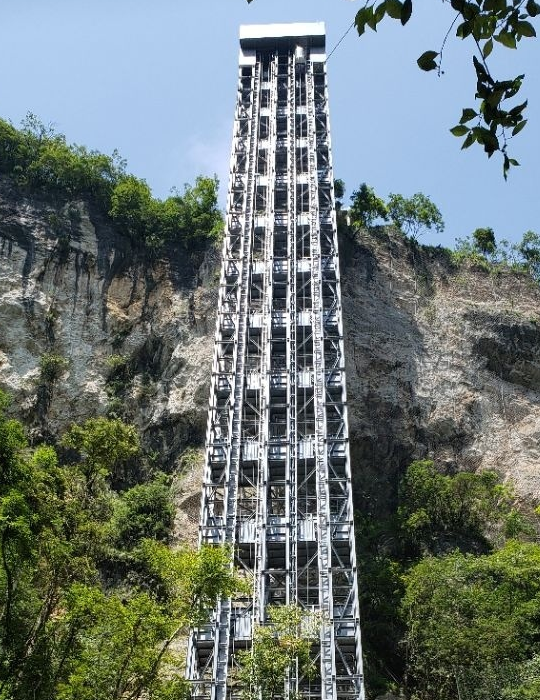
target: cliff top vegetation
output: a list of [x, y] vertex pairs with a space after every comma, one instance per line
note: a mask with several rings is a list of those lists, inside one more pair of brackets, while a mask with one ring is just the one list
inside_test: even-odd
[[185, 184], [183, 191], [173, 190], [171, 196], [164, 200], [154, 198], [148, 185], [144, 180], [126, 172], [126, 163], [115, 150], [111, 156], [81, 146], [67, 143], [65, 136], [44, 125], [35, 115], [29, 114], [19, 130], [7, 121], [0, 119], [0, 173], [9, 177], [22, 192], [43, 194], [61, 201], [77, 198], [89, 199], [122, 231], [131, 237], [134, 242], [156, 251], [167, 243], [177, 243], [189, 248], [197, 248], [221, 236], [223, 220], [217, 204], [218, 181], [216, 177], [197, 177], [194, 185]]
[[[427, 195], [417, 193], [408, 198], [398, 194], [390, 194], [386, 202], [376, 194], [373, 187], [363, 183], [351, 194], [348, 212], [348, 220], [353, 231], [363, 228], [375, 233], [381, 223], [389, 222], [412, 242], [417, 243], [419, 237], [428, 232], [440, 233], [445, 227], [442, 215], [438, 208]], [[441, 248], [442, 252], [446, 253], [449, 261], [457, 265], [464, 264], [488, 271], [499, 270], [506, 270], [530, 275], [535, 281], [540, 282], [540, 235], [533, 231], [526, 231], [518, 243], [512, 244], [506, 239], [497, 240], [494, 230], [490, 227], [477, 227], [468, 237], [457, 239], [455, 249]], [[342, 200], [345, 193], [345, 184], [340, 180], [336, 180], [336, 195], [338, 199], [338, 219], [343, 223], [346, 216]]]

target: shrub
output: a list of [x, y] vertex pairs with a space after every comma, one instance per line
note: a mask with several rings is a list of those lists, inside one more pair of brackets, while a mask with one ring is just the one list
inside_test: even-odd
[[45, 384], [54, 384], [62, 375], [66, 370], [69, 364], [67, 359], [60, 355], [52, 353], [48, 353], [41, 356], [39, 363], [40, 375], [40, 381]]
[[174, 509], [167, 477], [163, 474], [159, 474], [152, 482], [138, 485], [123, 493], [119, 502], [115, 519], [116, 539], [121, 546], [130, 549], [137, 545], [141, 540], [147, 538], [166, 542], [170, 535], [174, 520]]

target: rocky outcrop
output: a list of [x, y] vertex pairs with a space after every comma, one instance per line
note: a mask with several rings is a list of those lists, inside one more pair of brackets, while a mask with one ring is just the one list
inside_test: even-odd
[[504, 271], [488, 271], [455, 265], [447, 250], [416, 246], [397, 233], [379, 232], [358, 234], [355, 241], [343, 240], [341, 259], [353, 474], [357, 504], [369, 509], [385, 503], [396, 494], [397, 476], [413, 458], [433, 458], [448, 471], [494, 469], [515, 483], [518, 494], [537, 503], [540, 497], [540, 286], [526, 275]]
[[[24, 416], [33, 436], [55, 439], [70, 423], [101, 414], [121, 415], [139, 426], [148, 459], [157, 458], [166, 468], [186, 474], [179, 488], [179, 529], [196, 525], [200, 471], [191, 458], [189, 469], [180, 466], [187, 447], [200, 447], [204, 438], [217, 290], [219, 254], [213, 249], [192, 257], [170, 248], [153, 259], [108, 223], [88, 202], [56, 203], [45, 199], [25, 198], [0, 181], [0, 384], [15, 397], [13, 410]], [[529, 277], [511, 272], [492, 273], [455, 265], [445, 250], [414, 245], [395, 232], [378, 231], [342, 238], [341, 265], [353, 474], [356, 504], [369, 511], [384, 508], [395, 495], [398, 475], [413, 458], [433, 457], [448, 470], [494, 468], [515, 482], [519, 495], [537, 501], [540, 497], [540, 289]], [[43, 371], [47, 363], [54, 365], [52, 373]]]
[[[20, 197], [5, 181], [0, 182], [0, 385], [14, 397], [13, 410], [27, 422], [32, 437], [54, 439], [72, 423], [97, 415], [117, 415], [135, 423], [141, 431], [147, 460], [157, 456], [166, 469], [174, 469], [184, 449], [202, 444], [204, 437], [216, 294], [215, 271], [219, 256], [213, 249], [192, 258], [171, 248], [155, 259], [111, 226], [88, 202], [59, 203], [46, 199]], [[52, 374], [43, 371], [43, 365], [52, 362], [57, 368]]]

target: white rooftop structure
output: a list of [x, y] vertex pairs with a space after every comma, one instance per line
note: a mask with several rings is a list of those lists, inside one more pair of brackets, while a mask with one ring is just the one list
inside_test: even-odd
[[257, 48], [274, 44], [278, 44], [282, 41], [291, 42], [300, 39], [308, 40], [310, 46], [317, 47], [325, 47], [325, 27], [324, 22], [315, 22], [313, 23], [286, 23], [243, 25], [240, 26], [240, 44], [242, 48]]

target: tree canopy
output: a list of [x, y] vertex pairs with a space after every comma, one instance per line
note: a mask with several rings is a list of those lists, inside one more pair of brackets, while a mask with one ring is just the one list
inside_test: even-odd
[[190, 695], [180, 669], [184, 664], [173, 644], [192, 627], [204, 623], [219, 597], [232, 595], [241, 584], [231, 565], [231, 553], [227, 548], [207, 546], [198, 551], [167, 546], [173, 522], [173, 502], [167, 478], [158, 474], [152, 481], [119, 493], [111, 488], [110, 477], [120, 464], [133, 459], [141, 447], [134, 428], [118, 420], [90, 419], [81, 426], [72, 426], [62, 441], [67, 453], [61, 457], [52, 446], [43, 444], [30, 449], [21, 423], [4, 415], [9, 399], [0, 391], [0, 697], [11, 700], [140, 700], [182, 700]]
[[125, 233], [135, 242], [149, 249], [158, 249], [169, 241], [190, 249], [220, 237], [224, 225], [218, 206], [218, 181], [216, 177], [197, 177], [194, 185], [186, 184], [182, 192], [176, 190], [165, 200], [154, 198], [148, 185], [145, 181], [126, 172], [126, 164], [116, 151], [110, 156], [75, 145], [68, 144], [64, 136], [41, 123], [34, 114], [29, 114], [19, 130], [7, 121], [0, 119], [0, 174], [8, 175], [22, 191], [43, 194], [63, 201], [81, 197], [89, 199]]

